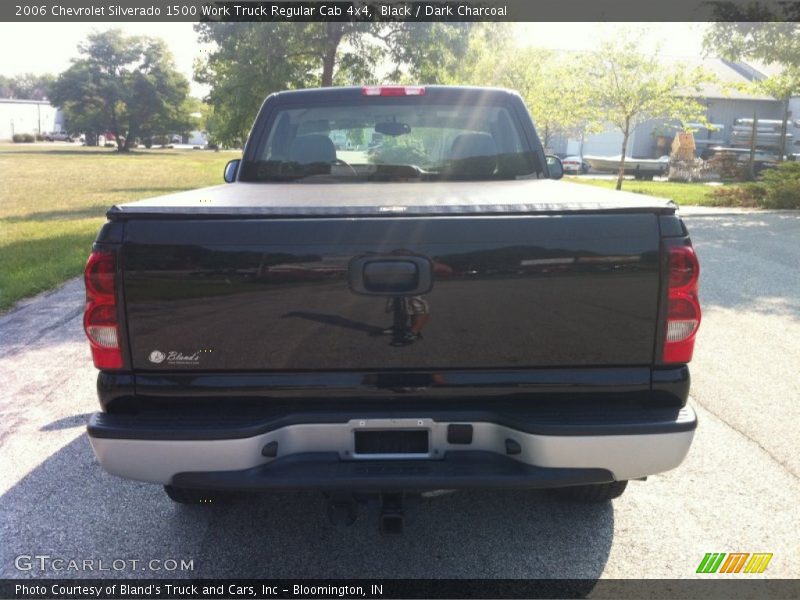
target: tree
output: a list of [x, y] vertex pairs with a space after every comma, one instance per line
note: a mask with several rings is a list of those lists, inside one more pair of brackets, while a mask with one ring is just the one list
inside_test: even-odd
[[195, 64], [195, 79], [212, 87], [206, 100], [213, 108], [213, 115], [209, 120], [209, 130], [215, 140], [228, 145], [241, 144], [246, 137], [254, 116], [266, 96], [275, 91], [321, 86], [367, 84], [388, 81], [398, 82], [412, 80], [422, 83], [440, 83], [446, 71], [456, 69], [466, 50], [470, 32], [484, 26], [468, 23], [446, 25], [434, 23], [248, 23], [208, 22], [195, 25], [202, 43], [213, 43], [214, 47], [206, 59]]
[[26, 73], [13, 77], [8, 77], [0, 75], [0, 97], [5, 98], [11, 98], [35, 100], [45, 100], [49, 95], [50, 88], [55, 80], [54, 76], [50, 74], [37, 75], [30, 73]]
[[51, 101], [62, 109], [72, 129], [99, 132], [108, 131], [115, 135], [118, 151], [128, 152], [138, 137], [189, 131], [193, 124], [187, 109], [188, 81], [175, 68], [172, 58], [163, 41], [149, 37], [125, 36], [118, 29], [104, 32], [90, 34], [86, 43], [78, 46], [83, 58], [74, 59], [71, 66], [58, 77], [51, 90]]
[[[468, 22], [450, 23], [424, 22], [416, 23], [411, 22], [391, 25], [382, 33], [381, 38], [386, 45], [389, 57], [395, 68], [385, 77], [387, 81], [403, 83], [436, 84], [452, 84], [459, 74], [465, 74], [473, 68], [477, 49], [481, 50], [490, 45], [499, 46], [499, 40], [511, 38], [511, 32], [507, 23], [472, 23]], [[462, 78], [462, 84], [467, 80]]]
[[787, 141], [788, 125], [791, 115], [789, 108], [791, 97], [800, 94], [800, 66], [794, 65], [788, 65], [779, 73], [753, 83], [753, 87], [781, 101], [782, 105], [782, 118], [779, 147], [779, 161], [783, 161], [785, 157]]
[[[715, 14], [725, 21], [713, 23], [706, 31], [704, 38], [705, 51], [712, 51], [731, 60], [750, 58], [762, 61], [768, 64], [792, 64], [797, 65], [800, 60], [800, 14], [800, 5], [793, 4], [795, 14], [776, 15], [755, 3], [740, 10], [731, 3], [721, 3], [715, 6]], [[784, 10], [793, 8], [791, 3], [785, 3]], [[773, 22], [781, 18], [787, 18], [787, 22]]]
[[612, 41], [604, 42], [598, 50], [586, 56], [580, 68], [586, 77], [592, 79], [587, 91], [588, 106], [593, 107], [598, 121], [609, 123], [622, 133], [621, 157], [616, 186], [619, 191], [622, 187], [629, 137], [637, 126], [650, 119], [665, 119], [682, 122], [705, 122], [705, 108], [696, 98], [700, 84], [707, 78], [701, 71], [687, 72], [681, 65], [669, 68], [659, 62], [656, 54], [646, 55], [640, 51], [640, 40], [622, 37]]
[[275, 91], [346, 83], [349, 75], [356, 76], [368, 83], [380, 54], [363, 37], [374, 24], [366, 23], [248, 23], [212, 22], [195, 25], [202, 43], [213, 43], [214, 47], [206, 59], [195, 64], [195, 80], [212, 86], [206, 101], [214, 108], [209, 120], [209, 130], [216, 141], [230, 145], [242, 144], [246, 137], [253, 119], [265, 97]]
[[534, 120], [543, 145], [547, 150], [557, 135], [579, 135], [599, 129], [599, 124], [592, 121], [592, 115], [587, 100], [588, 94], [587, 81], [574, 67], [573, 57], [534, 47], [520, 48], [508, 41], [510, 36], [496, 36], [492, 30], [485, 35], [474, 35], [468, 51], [471, 59], [466, 67], [450, 73], [446, 82], [456, 84], [488, 85], [508, 88], [518, 91], [523, 98]]
[[[789, 103], [791, 97], [800, 94], [800, 24], [793, 22], [716, 22], [707, 30], [704, 40], [704, 45], [707, 52], [712, 51], [729, 60], [753, 59], [771, 65], [778, 65], [779, 73], [751, 83], [751, 88], [774, 97], [782, 102], [782, 122], [780, 140], [779, 160], [783, 161], [786, 148], [786, 140], [790, 116]], [[759, 14], [765, 20], [775, 18], [775, 14]], [[725, 16], [746, 17], [750, 14], [737, 13]], [[800, 19], [800, 8], [794, 7], [799, 12], [793, 16]]]

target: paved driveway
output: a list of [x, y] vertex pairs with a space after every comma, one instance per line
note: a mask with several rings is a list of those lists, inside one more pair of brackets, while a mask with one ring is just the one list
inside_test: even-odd
[[611, 577], [691, 577], [704, 553], [711, 551], [774, 552], [766, 577], [799, 577], [800, 469], [797, 428], [800, 423], [800, 213], [735, 213], [707, 210], [686, 215], [702, 264], [703, 323], [693, 364], [692, 400], [701, 421], [691, 453], [680, 469], [631, 484], [623, 497], [612, 504], [589, 506], [558, 503], [545, 492], [466, 492], [425, 501], [411, 515], [405, 536], [387, 539], [378, 533], [375, 519], [362, 516], [353, 527], [339, 530], [326, 522], [322, 497], [313, 493], [262, 495], [228, 506], [177, 506], [168, 501], [159, 487], [116, 479], [100, 471], [83, 430], [87, 414], [95, 410], [94, 373], [81, 329], [83, 289], [77, 280], [0, 318], [0, 495], [0, 577], [76, 576], [80, 573], [16, 569], [17, 556], [37, 554], [66, 559], [193, 560], [192, 572], [139, 572], [143, 563], [122, 575], [214, 577]]

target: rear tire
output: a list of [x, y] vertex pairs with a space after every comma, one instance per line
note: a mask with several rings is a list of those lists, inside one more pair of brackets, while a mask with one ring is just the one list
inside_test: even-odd
[[222, 503], [228, 499], [228, 496], [223, 492], [216, 490], [210, 490], [178, 487], [170, 485], [164, 485], [164, 489], [168, 497], [173, 501], [180, 504], [211, 504]]
[[603, 503], [617, 498], [623, 494], [627, 486], [628, 480], [606, 483], [559, 488], [554, 490], [562, 498], [580, 502], [593, 503]]

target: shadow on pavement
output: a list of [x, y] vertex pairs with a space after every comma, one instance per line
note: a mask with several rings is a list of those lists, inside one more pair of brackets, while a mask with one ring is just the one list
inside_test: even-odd
[[[362, 512], [353, 526], [339, 528], [327, 522], [325, 499], [317, 492], [261, 493], [241, 496], [229, 505], [173, 505], [160, 486], [122, 480], [104, 473], [95, 460], [84, 433], [36, 467], [0, 498], [0, 525], [5, 537], [0, 552], [0, 577], [124, 577], [391, 578], [586, 578], [589, 588], [604, 570], [613, 540], [614, 518], [612, 504], [586, 505], [561, 502], [546, 492], [463, 492], [425, 500], [409, 512], [405, 534], [388, 537], [379, 533], [376, 515]], [[17, 571], [13, 559], [20, 554], [42, 554], [69, 559], [193, 560], [191, 572], [112, 572], [104, 573]]]
[[56, 431], [78, 427], [85, 427], [88, 419], [91, 413], [85, 413], [70, 416], [52, 422], [40, 428], [40, 431]]
[[694, 216], [685, 219], [689, 232], [697, 251], [701, 266], [700, 285], [700, 305], [740, 310], [800, 319], [800, 280], [797, 276], [798, 252], [800, 245], [800, 213], [775, 212], [771, 213], [752, 213], [728, 216]]

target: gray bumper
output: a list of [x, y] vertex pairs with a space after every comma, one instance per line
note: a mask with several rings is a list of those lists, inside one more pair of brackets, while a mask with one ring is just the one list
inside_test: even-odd
[[[640, 478], [675, 468], [683, 461], [691, 445], [697, 420], [693, 410], [687, 407], [676, 413], [673, 429], [661, 420], [651, 433], [642, 425], [632, 429], [636, 433], [624, 433], [624, 428], [616, 427], [614, 433], [558, 434], [556, 429], [540, 434], [493, 422], [457, 420], [453, 422], [472, 425], [472, 439], [469, 445], [448, 443], [447, 430], [451, 422], [429, 418], [358, 418], [336, 423], [294, 423], [247, 436], [224, 439], [189, 439], [183, 434], [172, 440], [166, 434], [137, 436], [135, 421], [125, 421], [115, 429], [94, 416], [88, 432], [95, 453], [105, 471], [126, 478], [156, 483], [218, 488], [334, 488], [362, 485], [394, 488], [393, 482], [432, 489], [447, 487], [548, 487]], [[358, 455], [354, 445], [354, 431], [378, 429], [422, 429], [430, 432], [428, 452], [417, 455]], [[275, 456], [264, 456], [264, 448], [277, 445]]]

